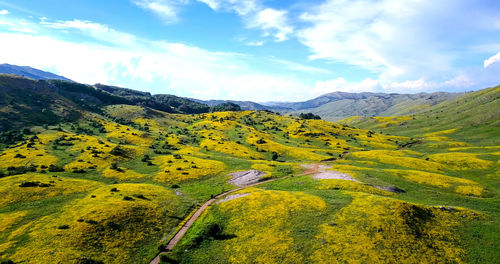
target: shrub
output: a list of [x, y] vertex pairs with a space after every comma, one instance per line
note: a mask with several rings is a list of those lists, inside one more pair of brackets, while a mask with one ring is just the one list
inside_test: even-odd
[[26, 181], [28, 182], [24, 182], [19, 185], [19, 187], [48, 187], [52, 186], [51, 184], [36, 182], [38, 181], [32, 181], [34, 182]]
[[123, 200], [128, 201], [134, 201], [135, 199], [129, 196], [125, 196], [123, 199]]
[[125, 156], [127, 156], [127, 152], [123, 149], [119, 146], [121, 145], [117, 145], [117, 146], [113, 148], [110, 152], [110, 154], [117, 156], [127, 157]]
[[104, 264], [104, 262], [98, 260], [94, 260], [89, 258], [84, 257], [80, 259], [79, 259], [77, 263], [78, 264]]
[[261, 138], [257, 140], [256, 143], [259, 144], [264, 144], [267, 142], [263, 139]]
[[304, 119], [313, 119], [320, 120], [321, 118], [321, 117], [312, 113], [301, 113], [299, 116], [299, 118]]
[[293, 168], [291, 166], [287, 165], [281, 165], [276, 167], [273, 173], [273, 177], [274, 176], [278, 177], [285, 176], [293, 174]]
[[51, 164], [48, 169], [50, 173], [51, 172], [62, 172], [65, 170], [63, 169], [65, 168], [61, 167]]
[[58, 226], [58, 229], [69, 229], [69, 225], [65, 225], [67, 224]]
[[13, 157], [15, 158], [19, 158], [23, 159], [27, 157], [19, 153], [18, 153]]

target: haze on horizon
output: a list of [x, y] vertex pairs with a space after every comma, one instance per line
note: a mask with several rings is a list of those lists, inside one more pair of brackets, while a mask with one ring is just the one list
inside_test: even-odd
[[8, 1], [0, 0], [0, 62], [34, 67], [61, 75], [82, 83], [104, 83], [156, 93], [165, 93], [202, 99], [225, 99], [263, 101], [302, 101], [333, 91], [356, 92], [389, 92], [410, 93], [440, 91], [450, 92], [476, 90], [500, 84], [500, 2], [493, 0], [478, 1], [462, 0], [425, 1], [421, 0], [296, 0], [292, 1], [252, 0], [116, 0], [105, 1], [84, 0], [69, 4], [58, 0], [36, 1], [24, 0]]

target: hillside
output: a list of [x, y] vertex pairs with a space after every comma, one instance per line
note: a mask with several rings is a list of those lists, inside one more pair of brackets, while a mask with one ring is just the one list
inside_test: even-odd
[[[180, 113], [182, 104], [204, 105], [173, 96], [156, 96], [128, 89], [99, 85], [92, 86], [61, 81], [40, 81], [0, 74], [0, 117], [6, 129], [15, 125], [25, 130], [10, 132], [11, 140], [0, 147], [0, 260], [25, 263], [149, 263], [183, 227], [192, 224], [171, 251], [161, 253], [160, 263], [386, 263], [500, 263], [500, 215], [499, 110], [499, 87], [476, 92], [433, 106], [429, 111], [413, 116], [350, 119], [341, 124], [280, 115], [267, 111], [231, 111], [191, 114]], [[188, 221], [206, 201], [212, 201], [195, 221]], [[160, 110], [165, 105], [171, 106], [172, 113]]]
[[262, 104], [257, 103], [249, 101], [245, 101], [225, 100], [202, 100], [191, 98], [190, 99], [201, 103], [206, 104], [209, 106], [214, 106], [226, 103], [231, 103], [239, 105], [243, 110], [250, 110], [254, 111], [263, 110], [270, 110], [285, 109], [283, 108], [274, 108], [262, 105]]
[[283, 113], [292, 113], [297, 115], [301, 113], [311, 113], [319, 115], [324, 119], [330, 121], [335, 121], [353, 116], [387, 116], [411, 114], [419, 112], [434, 105], [459, 96], [462, 94], [456, 94], [440, 92], [435, 93], [403, 94], [367, 93], [355, 93], [336, 92], [329, 93], [308, 101], [292, 103], [275, 103], [268, 105], [272, 107], [285, 107], [293, 110], [287, 111]]
[[0, 64], [0, 74], [10, 74], [22, 76], [33, 79], [38, 80], [58, 79], [59, 80], [71, 81], [71, 80], [65, 77], [51, 73], [51, 72], [44, 71], [27, 66], [20, 66], [8, 64]]
[[75, 121], [82, 117], [84, 111], [102, 113], [100, 109], [105, 105], [119, 104], [138, 105], [170, 113], [205, 113], [211, 111], [209, 106], [183, 98], [171, 95], [153, 95], [128, 89], [97, 84], [94, 86], [59, 80], [35, 80], [19, 76], [0, 74], [0, 115], [0, 132], [32, 125], [54, 125], [62, 121]]
[[363, 117], [355, 117], [340, 121], [342, 123], [364, 128], [371, 129], [388, 133], [396, 133], [402, 135], [414, 135], [446, 130], [451, 130], [455, 131], [453, 135], [461, 140], [476, 140], [482, 142], [491, 141], [491, 144], [500, 144], [498, 139], [500, 128], [500, 86], [498, 86], [474, 92], [471, 92], [457, 98], [443, 102], [430, 108], [423, 112], [409, 116], [383, 117], [375, 117], [371, 118]]

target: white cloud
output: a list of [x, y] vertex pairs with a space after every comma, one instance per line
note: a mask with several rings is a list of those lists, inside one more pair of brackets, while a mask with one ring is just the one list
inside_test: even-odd
[[360, 92], [375, 92], [379, 86], [379, 81], [368, 78], [360, 82], [347, 82], [344, 78], [340, 77], [339, 78], [331, 80], [324, 81], [320, 81], [316, 82], [315, 86], [312, 92], [315, 96], [317, 96], [328, 93], [335, 92], [349, 92], [353, 93]]
[[206, 4], [212, 9], [216, 11], [221, 11], [221, 10], [234, 12], [240, 16], [244, 16], [257, 11], [257, 10], [261, 9], [260, 6], [259, 1], [255, 0], [196, 0]]
[[277, 41], [283, 41], [288, 39], [289, 35], [293, 33], [293, 27], [288, 24], [287, 17], [287, 11], [276, 10], [271, 8], [265, 8], [254, 15], [250, 20], [250, 22], [246, 25], [251, 28], [260, 28], [266, 32], [274, 31], [275, 33], [273, 34]]
[[495, 55], [491, 57], [484, 61], [484, 68], [486, 68], [495, 63], [500, 62], [500, 52]]
[[0, 33], [0, 42], [3, 48], [12, 52], [0, 53], [0, 62], [7, 62], [13, 64], [28, 65], [43, 69], [53, 69], [62, 75], [82, 83], [103, 83], [150, 91], [154, 93], [167, 93], [204, 99], [239, 99], [263, 101], [286, 99], [291, 100], [299, 100], [308, 96], [308, 86], [296, 78], [271, 74], [253, 70], [248, 64], [246, 57], [238, 54], [206, 51], [197, 47], [182, 44], [141, 40], [145, 45], [138, 41], [132, 49], [128, 46], [112, 47], [95, 44], [69, 42], [46, 36], [29, 35], [17, 33]]
[[4, 9], [2, 10], [0, 10], [0, 15], [5, 15], [9, 14], [9, 11]]
[[307, 25], [297, 32], [299, 41], [309, 48], [312, 53], [309, 59], [321, 59], [358, 66], [378, 74], [381, 80], [397, 80], [440, 77], [443, 73], [448, 74], [455, 69], [454, 64], [458, 57], [460, 45], [464, 45], [465, 40], [460, 39], [466, 31], [468, 33], [475, 32], [473, 22], [468, 25], [466, 21], [475, 21], [469, 17], [465, 20], [462, 14], [467, 13], [465, 1], [444, 0], [437, 4], [433, 2], [418, 0], [403, 1], [399, 0], [329, 0], [324, 3], [311, 9], [299, 16]]
[[260, 46], [264, 45], [264, 41], [251, 41], [244, 43], [249, 46]]
[[136, 37], [131, 34], [120, 32], [110, 28], [106, 25], [101, 24], [88, 21], [75, 19], [70, 21], [61, 21], [51, 22], [46, 19], [42, 19], [40, 23], [42, 25], [49, 28], [66, 30], [71, 29], [75, 29], [80, 31], [96, 39], [107, 42], [116, 44], [125, 45], [133, 43], [137, 41]]
[[285, 10], [280, 10], [264, 7], [259, 1], [253, 0], [198, 0], [198, 1], [206, 4], [215, 11], [222, 11], [233, 12], [242, 17], [242, 18], [247, 28], [257, 28], [264, 31], [263, 37], [273, 36], [277, 42], [287, 40], [294, 31], [293, 27], [288, 20], [288, 12]]
[[273, 63], [281, 65], [285, 67], [290, 70], [308, 73], [314, 73], [329, 74], [332, 73], [328, 70], [320, 68], [309, 66], [294, 62], [291, 61], [274, 58], [273, 57], [270, 61]]
[[369, 78], [367, 78], [359, 82], [347, 82], [344, 78], [340, 77], [336, 79], [316, 82], [312, 93], [316, 96], [337, 91], [344, 92], [349, 92], [353, 93], [366, 92], [398, 93], [409, 94], [424, 92], [443, 91], [458, 91], [471, 87], [478, 84], [484, 86], [480, 88], [488, 87], [485, 77], [477, 78], [477, 81], [473, 81], [469, 75], [465, 74], [460, 74], [451, 79], [439, 82], [428, 81], [423, 78], [412, 80], [407, 80], [399, 82], [393, 82], [381, 80], [376, 80]]
[[133, 3], [142, 8], [153, 12], [162, 18], [165, 23], [174, 23], [179, 20], [178, 15], [179, 10], [181, 6], [185, 5], [190, 1], [186, 0], [134, 0]]

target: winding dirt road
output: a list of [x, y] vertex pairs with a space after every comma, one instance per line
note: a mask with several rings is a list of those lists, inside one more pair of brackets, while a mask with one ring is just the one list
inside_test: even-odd
[[[165, 251], [161, 252], [149, 263], [152, 264], [160, 264], [160, 257], [159, 257], [161, 253], [171, 251], [174, 247], [188, 230], [192, 225], [207, 208], [213, 203], [217, 200], [229, 194], [252, 187], [258, 185], [270, 182], [277, 179], [270, 179], [267, 180], [248, 185], [248, 186], [237, 188], [220, 194], [212, 198], [207, 201], [199, 208], [195, 212], [189, 219], [181, 228], [169, 242], [165, 248]], [[282, 179], [284, 178], [279, 178]]]

